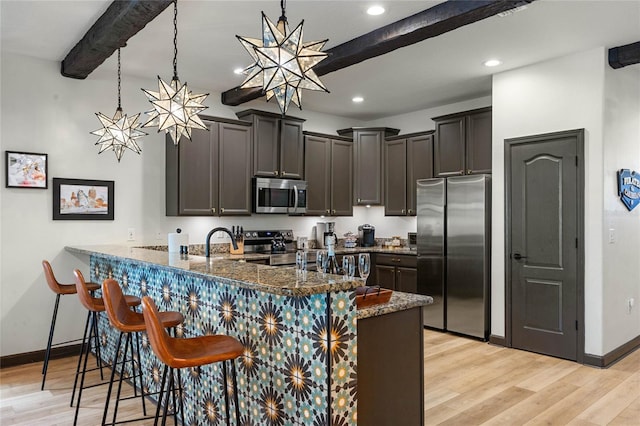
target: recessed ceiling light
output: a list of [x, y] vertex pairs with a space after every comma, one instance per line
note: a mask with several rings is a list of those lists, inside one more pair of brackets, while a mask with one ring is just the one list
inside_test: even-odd
[[491, 59], [484, 62], [484, 66], [489, 67], [494, 67], [500, 65], [502, 62], [500, 60], [496, 59]]
[[242, 68], [235, 68], [233, 72], [238, 75], [242, 74], [244, 69]]
[[356, 96], [352, 98], [352, 101], [355, 103], [360, 103], [364, 101], [364, 98], [360, 96]]
[[372, 6], [367, 9], [367, 14], [374, 16], [380, 15], [384, 13], [385, 11], [385, 9], [381, 6], [375, 5], [377, 6]]

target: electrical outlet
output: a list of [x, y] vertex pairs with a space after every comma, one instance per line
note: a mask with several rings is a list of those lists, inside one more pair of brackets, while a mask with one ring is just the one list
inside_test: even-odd
[[610, 228], [609, 230], [609, 234], [608, 238], [609, 244], [612, 244], [616, 242], [615, 228]]
[[130, 241], [134, 241], [135, 239], [135, 228], [128, 228], [127, 233], [127, 240]]
[[635, 302], [634, 298], [630, 298], [627, 300], [627, 304], [628, 314], [631, 314], [632, 310], [634, 306]]

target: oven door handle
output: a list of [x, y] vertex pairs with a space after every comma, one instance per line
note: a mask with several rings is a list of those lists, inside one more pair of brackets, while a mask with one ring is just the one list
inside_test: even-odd
[[299, 202], [298, 195], [297, 185], [293, 185], [294, 195], [294, 204], [293, 213], [297, 213], [298, 203]]

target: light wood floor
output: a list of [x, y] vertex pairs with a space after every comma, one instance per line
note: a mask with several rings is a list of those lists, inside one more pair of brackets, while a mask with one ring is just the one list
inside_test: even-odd
[[[636, 351], [608, 369], [601, 370], [562, 360], [521, 351], [498, 347], [477, 341], [431, 331], [425, 330], [425, 415], [427, 425], [623, 425], [640, 426], [640, 351]], [[51, 361], [45, 391], [40, 391], [41, 363], [0, 369], [0, 425], [40, 425], [47, 426], [72, 424], [74, 412], [69, 403], [75, 368], [75, 357]], [[106, 387], [102, 386], [85, 391], [78, 424], [90, 426], [100, 424]], [[119, 419], [138, 417], [140, 412], [140, 400], [130, 400], [119, 408]], [[153, 422], [137, 422], [144, 426]]]

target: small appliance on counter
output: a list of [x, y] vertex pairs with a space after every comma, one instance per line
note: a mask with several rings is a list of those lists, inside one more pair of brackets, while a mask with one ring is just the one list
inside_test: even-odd
[[232, 233], [234, 236], [238, 248], [234, 249], [233, 245], [234, 244], [230, 243], [230, 254], [236, 254], [240, 255], [244, 254], [244, 234], [242, 226], [232, 226]]
[[369, 224], [363, 224], [358, 227], [359, 239], [359, 245], [362, 247], [371, 247], [375, 246], [375, 227]]
[[335, 234], [335, 222], [317, 222], [316, 227], [316, 240], [319, 248], [324, 249], [326, 248], [326, 241], [327, 237], [331, 237], [334, 242], [337, 243], [337, 237]]
[[408, 232], [408, 236], [407, 240], [408, 244], [408, 248], [411, 250], [417, 250], [417, 232]]

